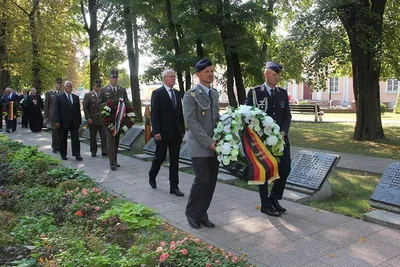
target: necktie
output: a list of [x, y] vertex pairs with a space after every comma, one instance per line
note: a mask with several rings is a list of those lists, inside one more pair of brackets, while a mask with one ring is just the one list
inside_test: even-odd
[[175, 109], [177, 105], [176, 101], [176, 98], [174, 92], [175, 91], [171, 88], [170, 90], [171, 94], [171, 99], [174, 107]]
[[68, 98], [71, 106], [73, 105], [72, 98], [71, 99], [71, 94], [68, 94]]
[[271, 99], [274, 100], [275, 93], [275, 89], [271, 89], [270, 94], [271, 92]]
[[211, 89], [209, 89], [208, 94], [210, 99], [212, 100], [212, 93]]

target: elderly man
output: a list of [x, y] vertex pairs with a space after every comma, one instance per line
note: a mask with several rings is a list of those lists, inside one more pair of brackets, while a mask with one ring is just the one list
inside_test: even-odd
[[[62, 78], [56, 78], [55, 81], [55, 85], [54, 89], [51, 90], [46, 92], [45, 97], [44, 114], [44, 118], [48, 121], [52, 120], [54, 102], [56, 95], [62, 93]], [[57, 153], [59, 151], [60, 133], [59, 129], [53, 124], [55, 123], [51, 123], [52, 135], [52, 145], [53, 153]]]
[[[11, 102], [18, 102], [18, 97], [13, 91], [11, 88], [7, 87], [4, 92], [3, 99], [2, 97], [1, 103], [4, 105]], [[17, 123], [17, 119], [14, 115], [10, 120], [10, 116], [6, 116], [5, 118], [6, 124], [6, 132], [10, 133], [9, 132], [11, 131], [14, 132], [16, 131]]]
[[176, 79], [175, 71], [169, 69], [164, 71], [162, 75], [164, 83], [163, 86], [153, 91], [151, 98], [151, 114], [152, 130], [156, 145], [156, 149], [149, 174], [149, 183], [151, 187], [155, 189], [157, 187], [155, 179], [160, 169], [160, 167], [166, 158], [167, 148], [169, 152], [170, 162], [169, 171], [170, 193], [181, 197], [185, 195], [180, 191], [178, 186], [179, 182], [178, 172], [179, 168], [179, 156], [180, 148], [185, 130], [182, 108], [181, 93], [177, 90], [173, 89]]
[[[99, 93], [98, 99], [98, 103], [99, 107], [106, 103], [110, 100], [112, 101], [116, 101], [121, 98], [126, 102], [128, 99], [126, 89], [118, 85], [118, 70], [111, 70], [109, 84], [101, 89]], [[117, 154], [119, 145], [120, 131], [114, 135], [112, 130], [106, 127], [107, 139], [107, 144], [109, 161], [111, 170], [115, 171], [117, 167], [121, 167], [120, 166], [117, 161]], [[111, 112], [111, 121], [115, 122], [115, 112]]]
[[71, 139], [72, 155], [75, 156], [76, 160], [81, 161], [83, 159], [80, 154], [79, 128], [82, 120], [81, 116], [80, 107], [79, 97], [72, 93], [72, 82], [66, 81], [64, 84], [65, 92], [57, 95], [54, 101], [54, 108], [53, 112], [52, 121], [57, 128], [59, 129], [61, 134], [60, 139], [60, 153], [62, 160], [67, 160], [67, 143], [68, 133], [72, 134], [71, 135]]
[[38, 132], [42, 131], [43, 125], [43, 118], [42, 114], [43, 106], [43, 102], [40, 95], [36, 93], [36, 89], [32, 87], [31, 92], [31, 93], [28, 97], [26, 102], [27, 106], [27, 110], [29, 115], [30, 126], [30, 130], [35, 133]]
[[83, 102], [83, 108], [86, 120], [89, 128], [90, 134], [90, 149], [92, 157], [96, 157], [98, 147], [97, 142], [97, 132], [100, 135], [101, 143], [102, 156], [108, 156], [107, 151], [107, 140], [105, 128], [101, 121], [100, 112], [98, 105], [97, 106], [98, 95], [101, 88], [101, 81], [98, 79], [96, 79], [93, 84], [92, 91], [85, 94]]
[[209, 220], [207, 212], [211, 202], [216, 185], [219, 166], [216, 153], [216, 143], [212, 138], [214, 129], [219, 119], [219, 95], [217, 91], [211, 87], [213, 79], [213, 73], [214, 67], [209, 59], [202, 59], [196, 65], [195, 70], [200, 82], [197, 86], [191, 89], [186, 92], [183, 100], [184, 112], [184, 118], [189, 129], [188, 136], [188, 147], [192, 160], [195, 177], [186, 208], [186, 214], [189, 225], [193, 228], [198, 229], [202, 226], [210, 228], [216, 227], [213, 222]]
[[275, 181], [270, 194], [268, 195], [268, 182], [266, 181], [264, 185], [259, 185], [259, 192], [261, 200], [261, 212], [271, 216], [279, 216], [287, 210], [277, 201], [282, 199], [283, 193], [285, 187], [286, 181], [291, 169], [290, 148], [288, 134], [291, 121], [291, 115], [288, 100], [288, 95], [286, 90], [277, 86], [280, 79], [280, 73], [283, 68], [280, 64], [273, 62], [267, 62], [264, 73], [265, 83], [252, 88], [249, 90], [245, 104], [251, 106], [255, 106], [262, 110], [269, 116], [273, 118], [280, 127], [282, 136], [286, 144], [283, 155], [279, 163], [278, 168], [280, 179]]
[[19, 100], [22, 110], [22, 116], [21, 127], [24, 128], [28, 128], [29, 122], [29, 116], [27, 108], [27, 104], [26, 102], [29, 95], [29, 94], [26, 89], [22, 90], [20, 97], [19, 95]]

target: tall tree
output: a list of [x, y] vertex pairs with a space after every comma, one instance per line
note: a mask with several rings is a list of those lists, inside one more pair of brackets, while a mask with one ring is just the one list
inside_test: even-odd
[[2, 94], [4, 89], [10, 84], [10, 75], [9, 71], [7, 67], [7, 62], [8, 56], [6, 42], [7, 44], [7, 15], [6, 11], [8, 7], [7, 4], [7, 0], [2, 0], [0, 4], [1, 8], [0, 33], [0, 94]]
[[[99, 52], [99, 44], [100, 38], [103, 32], [106, 28], [106, 26], [110, 18], [113, 14], [113, 4], [104, 3], [100, 0], [87, 0], [87, 9], [85, 9], [85, 5], [84, 0], [80, 0], [81, 11], [83, 18], [84, 24], [84, 28], [89, 36], [90, 58], [90, 84], [93, 84], [94, 80], [99, 78]], [[98, 19], [100, 11], [107, 12], [101, 24], [100, 28], [98, 28]], [[90, 21], [90, 26], [88, 23], [86, 17], [88, 14]]]
[[32, 0], [32, 6], [29, 12], [24, 8], [16, 2], [13, 3], [24, 13], [28, 16], [29, 22], [29, 26], [31, 41], [32, 64], [32, 86], [36, 88], [39, 92], [43, 89], [42, 86], [42, 81], [40, 75], [40, 70], [39, 47], [37, 31], [36, 26], [36, 17], [39, 7], [40, 0]]

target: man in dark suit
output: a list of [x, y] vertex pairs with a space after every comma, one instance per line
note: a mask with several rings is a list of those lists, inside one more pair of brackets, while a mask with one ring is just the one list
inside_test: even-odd
[[282, 198], [287, 178], [291, 170], [290, 149], [288, 134], [291, 121], [291, 115], [288, 100], [288, 95], [286, 90], [280, 87], [276, 86], [280, 79], [280, 73], [283, 68], [280, 64], [273, 62], [267, 62], [266, 67], [264, 72], [265, 82], [264, 84], [254, 87], [249, 90], [245, 104], [251, 106], [256, 106], [263, 111], [269, 116], [273, 118], [280, 127], [281, 133], [286, 145], [284, 149], [284, 154], [280, 160], [278, 168], [280, 179], [276, 180], [275, 181], [269, 196], [268, 195], [268, 181], [263, 185], [259, 185], [259, 192], [261, 200], [261, 212], [271, 216], [281, 216], [279, 215], [287, 210], [278, 203]]
[[[114, 102], [121, 98], [126, 102], [128, 99], [126, 89], [118, 85], [118, 70], [111, 70], [110, 75], [110, 83], [106, 86], [101, 89], [99, 93], [97, 105], [101, 108], [103, 104], [106, 104], [110, 100]], [[121, 131], [113, 135], [113, 130], [106, 128], [107, 140], [107, 145], [109, 161], [111, 170], [115, 171], [117, 167], [121, 167], [120, 166], [117, 161], [117, 156], [119, 144], [120, 135]], [[115, 110], [111, 112], [111, 121], [115, 123]]]
[[21, 127], [24, 128], [28, 128], [29, 120], [29, 116], [27, 108], [27, 102], [26, 102], [29, 95], [29, 94], [26, 89], [22, 90], [21, 94], [19, 97], [19, 102], [22, 109], [22, 116]]
[[89, 128], [90, 134], [90, 149], [92, 157], [96, 157], [98, 147], [97, 142], [97, 132], [100, 135], [101, 143], [102, 156], [108, 156], [107, 151], [107, 140], [105, 128], [101, 121], [100, 112], [97, 102], [98, 98], [98, 94], [101, 88], [101, 82], [98, 78], [94, 82], [92, 91], [85, 94], [83, 102], [83, 108], [87, 124]]
[[199, 81], [198, 85], [186, 92], [183, 100], [184, 112], [184, 117], [186, 124], [189, 129], [188, 134], [188, 149], [192, 159], [192, 164], [195, 175], [194, 183], [191, 188], [190, 194], [186, 208], [186, 214], [189, 225], [196, 230], [202, 226], [209, 228], [215, 228], [214, 224], [208, 217], [207, 211], [211, 203], [216, 185], [219, 166], [219, 162], [216, 153], [216, 144], [212, 137], [217, 123], [219, 119], [219, 95], [217, 91], [211, 87], [214, 78], [213, 74], [214, 68], [210, 59], [202, 59], [197, 63], [195, 68]]
[[64, 84], [65, 89], [64, 93], [59, 94], [55, 97], [53, 114], [52, 121], [57, 128], [60, 129], [61, 136], [60, 137], [60, 155], [63, 160], [67, 160], [67, 143], [68, 133], [72, 134], [71, 135], [71, 139], [72, 155], [75, 156], [76, 160], [80, 161], [83, 159], [80, 154], [79, 128], [82, 120], [81, 116], [80, 107], [79, 97], [72, 93], [72, 82], [66, 81]]
[[149, 172], [149, 183], [154, 190], [157, 187], [156, 182], [156, 177], [160, 169], [161, 164], [163, 163], [166, 157], [167, 149], [169, 150], [170, 164], [169, 169], [170, 193], [179, 196], [184, 196], [184, 194], [180, 191], [178, 186], [179, 182], [178, 172], [179, 166], [179, 153], [185, 129], [182, 108], [181, 93], [177, 90], [173, 89], [174, 84], [175, 86], [176, 74], [171, 68], [163, 72], [164, 85], [152, 92], [151, 101], [151, 113], [152, 131], [156, 144], [156, 149], [151, 168]]
[[[3, 105], [9, 103], [13, 101], [14, 102], [18, 103], [18, 100], [19, 98], [17, 94], [15, 94], [11, 88], [7, 87], [4, 92], [3, 98], [2, 99], [2, 103]], [[6, 125], [6, 132], [10, 133], [9, 132], [11, 131], [14, 132], [16, 131], [17, 123], [17, 119], [15, 116], [11, 119], [9, 119], [9, 115], [5, 117]]]
[[54, 106], [55, 97], [63, 92], [62, 87], [62, 78], [56, 78], [55, 81], [55, 85], [54, 89], [50, 90], [45, 93], [44, 113], [44, 117], [46, 121], [51, 121], [52, 137], [52, 145], [53, 153], [57, 153], [59, 150], [60, 135], [61, 136], [60, 130], [56, 127], [52, 121]]

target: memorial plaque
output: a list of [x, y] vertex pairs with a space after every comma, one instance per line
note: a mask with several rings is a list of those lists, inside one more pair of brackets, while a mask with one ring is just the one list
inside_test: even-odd
[[82, 119], [82, 122], [79, 128], [79, 130], [82, 130], [85, 126], [86, 128], [86, 120]]
[[144, 148], [143, 146], [143, 151], [150, 154], [154, 154], [156, 149], [156, 146], [154, 138], [151, 138], [147, 144], [145, 144]]
[[292, 162], [292, 169], [287, 181], [288, 185], [293, 185], [308, 189], [308, 190], [315, 191], [319, 190], [322, 185], [329, 175], [331, 171], [336, 165], [341, 156], [336, 155], [328, 154], [320, 152], [316, 152], [301, 150], [296, 156]]
[[83, 138], [90, 139], [90, 132], [88, 128], [86, 128], [83, 133], [82, 136]]
[[383, 208], [381, 205], [374, 205], [373, 201], [379, 202], [387, 205], [391, 205], [400, 210], [400, 163], [391, 163], [385, 171], [382, 176], [371, 198], [371, 205], [376, 207]]
[[188, 145], [186, 142], [181, 148], [180, 150], [179, 159], [185, 162], [191, 162], [191, 159], [190, 154], [188, 149]]
[[130, 149], [130, 148], [133, 144], [140, 136], [140, 135], [144, 133], [144, 128], [132, 127], [125, 133], [123, 137], [120, 141], [120, 147], [127, 148], [125, 149]]

